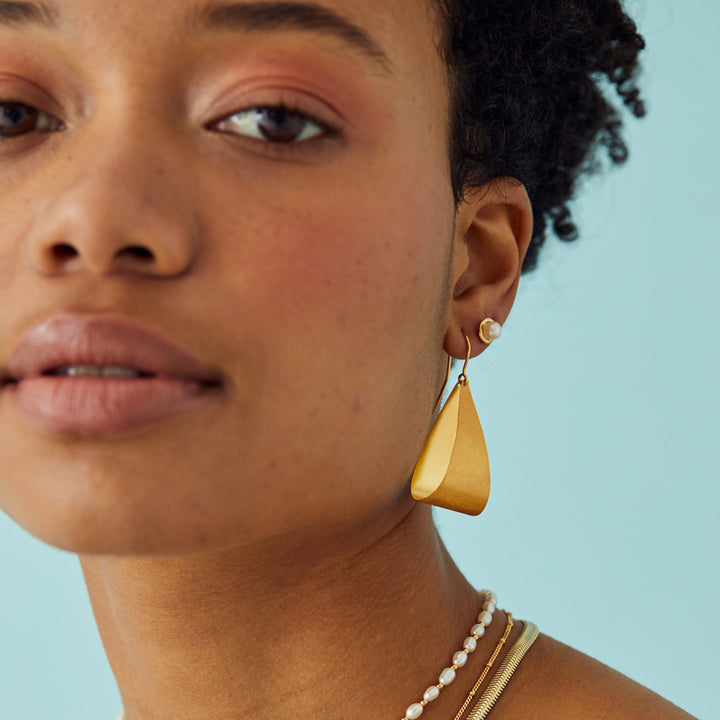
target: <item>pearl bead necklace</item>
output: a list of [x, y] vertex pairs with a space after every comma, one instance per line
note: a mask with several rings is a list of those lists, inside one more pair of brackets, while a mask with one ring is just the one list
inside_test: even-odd
[[485, 633], [485, 628], [491, 624], [497, 604], [497, 597], [495, 593], [488, 590], [484, 590], [479, 593], [482, 601], [481, 611], [477, 619], [477, 623], [471, 628], [469, 636], [465, 638], [462, 649], [454, 654], [452, 658], [452, 665], [443, 669], [439, 676], [439, 683], [429, 686], [425, 692], [422, 700], [409, 706], [402, 720], [417, 720], [423, 713], [426, 706], [431, 702], [437, 699], [442, 689], [453, 682], [456, 677], [456, 671], [467, 663], [469, 654], [475, 651], [479, 640]]

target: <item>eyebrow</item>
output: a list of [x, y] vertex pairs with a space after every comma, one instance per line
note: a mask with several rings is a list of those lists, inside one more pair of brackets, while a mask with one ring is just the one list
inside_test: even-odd
[[217, 2], [209, 2], [197, 12], [194, 18], [203, 28], [213, 30], [228, 30], [264, 32], [278, 30], [296, 30], [333, 36], [373, 61], [384, 74], [388, 75], [392, 73], [393, 64], [381, 47], [365, 30], [335, 11], [316, 3], [290, 2], [258, 2], [225, 4]]
[[0, 25], [10, 26], [39, 25], [49, 28], [55, 28], [58, 23], [58, 13], [55, 7], [45, 2], [32, 2], [4, 0], [0, 0]]

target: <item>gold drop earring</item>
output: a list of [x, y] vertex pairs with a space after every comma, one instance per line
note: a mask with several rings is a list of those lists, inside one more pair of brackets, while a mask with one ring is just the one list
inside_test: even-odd
[[[471, 351], [471, 340], [464, 334], [467, 345], [467, 353], [463, 369], [454, 388], [432, 427], [414, 471], [411, 484], [411, 492], [414, 499], [451, 510], [471, 515], [479, 515], [487, 505], [490, 489], [490, 475], [488, 455], [483, 432], [472, 398], [466, 373]], [[488, 317], [481, 325], [478, 334], [487, 345], [500, 336], [501, 325]], [[445, 385], [449, 376], [452, 358], [449, 357]]]

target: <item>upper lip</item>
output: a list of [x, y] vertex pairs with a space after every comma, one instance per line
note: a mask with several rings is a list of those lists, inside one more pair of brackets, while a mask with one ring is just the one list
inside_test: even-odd
[[38, 376], [63, 366], [84, 364], [133, 368], [156, 376], [177, 378], [208, 384], [220, 384], [220, 377], [176, 345], [122, 317], [105, 315], [81, 315], [73, 313], [61, 313], [52, 316], [34, 327], [22, 337], [13, 352], [1, 379], [5, 381], [19, 381], [32, 376]]

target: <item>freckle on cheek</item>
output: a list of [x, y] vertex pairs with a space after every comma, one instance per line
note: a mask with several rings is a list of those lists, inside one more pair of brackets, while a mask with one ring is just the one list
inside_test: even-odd
[[357, 415], [362, 414], [367, 404], [363, 397], [359, 396], [356, 396], [354, 401], [352, 411]]

